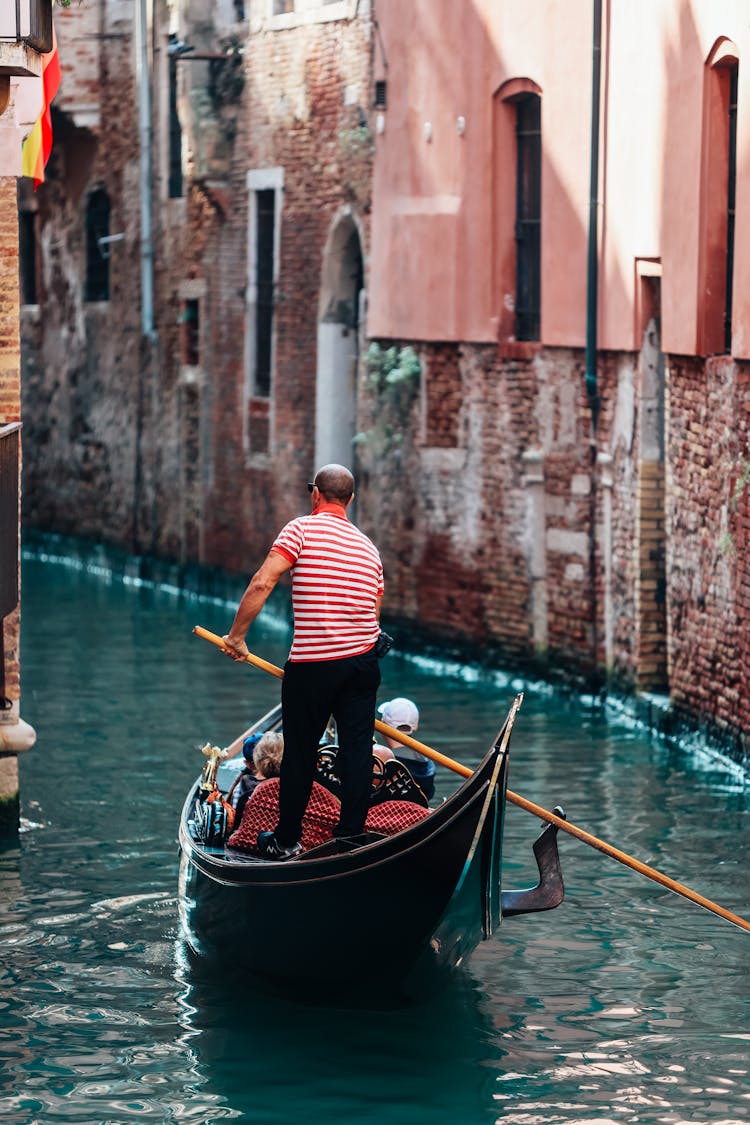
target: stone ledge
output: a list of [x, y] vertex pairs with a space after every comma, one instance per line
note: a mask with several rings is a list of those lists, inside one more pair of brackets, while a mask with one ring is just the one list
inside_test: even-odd
[[19, 717], [15, 722], [6, 723], [0, 722], [0, 754], [17, 754], [31, 749], [36, 741], [36, 732], [33, 727]]

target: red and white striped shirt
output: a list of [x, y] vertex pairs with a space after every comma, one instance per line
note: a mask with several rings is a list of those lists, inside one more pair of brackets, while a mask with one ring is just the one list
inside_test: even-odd
[[272, 547], [292, 564], [292, 595], [294, 615], [294, 634], [289, 657], [291, 661], [318, 661], [339, 659], [368, 651], [377, 641], [380, 629], [375, 613], [376, 600], [383, 595], [383, 571], [379, 553], [370, 539], [350, 523], [343, 509], [336, 504], [322, 504], [311, 514], [294, 519], [282, 529]]

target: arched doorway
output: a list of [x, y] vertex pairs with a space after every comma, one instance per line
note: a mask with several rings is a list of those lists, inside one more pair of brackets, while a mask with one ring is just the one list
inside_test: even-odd
[[347, 210], [339, 215], [332, 226], [324, 254], [318, 323], [317, 348], [315, 466], [336, 461], [355, 470], [353, 441], [356, 423], [356, 397], [359, 350], [361, 297], [364, 284], [363, 262], [359, 232], [351, 212]]

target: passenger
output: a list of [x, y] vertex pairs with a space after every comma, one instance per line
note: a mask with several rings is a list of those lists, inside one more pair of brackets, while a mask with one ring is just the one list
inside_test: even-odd
[[382, 746], [378, 744], [373, 744], [373, 756], [379, 759], [383, 763], [389, 760], [393, 760], [396, 757], [392, 750], [388, 747]]
[[246, 803], [259, 784], [266, 779], [279, 776], [281, 760], [283, 753], [283, 735], [277, 732], [267, 732], [260, 737], [250, 736], [244, 740], [243, 753], [247, 764], [235, 780], [226, 798], [235, 808], [235, 825], [239, 826]]
[[[383, 735], [386, 745], [394, 754], [396, 758], [408, 768], [413, 778], [428, 800], [433, 797], [435, 789], [435, 763], [424, 755], [402, 744], [390, 737]], [[412, 734], [419, 728], [419, 713], [415, 704], [409, 698], [397, 697], [380, 705], [377, 709], [385, 723], [407, 734]]]

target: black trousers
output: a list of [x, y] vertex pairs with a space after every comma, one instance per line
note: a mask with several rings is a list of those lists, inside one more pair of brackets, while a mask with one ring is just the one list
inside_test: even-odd
[[279, 818], [275, 832], [280, 845], [288, 846], [300, 840], [303, 816], [307, 806], [315, 776], [317, 751], [331, 714], [336, 721], [339, 746], [336, 766], [343, 787], [339, 822], [334, 831], [335, 836], [355, 835], [363, 831], [369, 807], [372, 776], [372, 749], [377, 691], [380, 684], [380, 671], [378, 659], [371, 650], [363, 654], [336, 660], [308, 662], [286, 662], [281, 696], [284, 749], [280, 771]]

